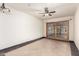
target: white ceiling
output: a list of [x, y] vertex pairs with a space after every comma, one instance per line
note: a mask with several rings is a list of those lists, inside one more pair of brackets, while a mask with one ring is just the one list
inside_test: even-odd
[[[42, 19], [46, 19], [60, 17], [69, 16], [73, 16], [75, 14], [76, 8], [79, 4], [75, 3], [9, 3], [5, 4], [20, 11], [22, 11], [26, 13], [30, 14], [34, 16]], [[49, 11], [54, 11], [55, 9], [56, 13], [54, 14], [52, 15], [54, 16], [47, 16], [43, 17], [43, 15], [39, 13], [44, 13], [44, 8], [47, 7], [49, 8]]]

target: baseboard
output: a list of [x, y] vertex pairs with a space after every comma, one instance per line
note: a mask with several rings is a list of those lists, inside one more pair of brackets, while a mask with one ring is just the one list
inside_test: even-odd
[[74, 41], [69, 41], [70, 43], [74, 43]]
[[52, 40], [60, 41], [65, 42], [69, 42], [69, 40], [64, 40], [54, 39], [46, 37], [45, 38]]
[[71, 54], [73, 56], [79, 56], [79, 51], [77, 47], [76, 46], [75, 42], [73, 41], [68, 41], [70, 42]]
[[23, 43], [13, 46], [0, 50], [0, 53], [5, 53], [16, 49], [29, 44], [42, 39], [46, 37], [41, 37], [30, 41], [28, 41]]

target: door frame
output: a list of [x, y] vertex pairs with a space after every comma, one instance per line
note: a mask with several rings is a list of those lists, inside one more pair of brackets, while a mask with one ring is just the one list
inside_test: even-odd
[[[64, 20], [66, 21], [61, 21], [51, 22], [47, 22], [46, 25], [46, 38], [48, 38], [48, 37], [47, 33], [48, 35], [48, 24], [60, 22], [68, 22], [68, 31], [67, 36], [67, 40], [61, 40], [64, 41], [69, 41], [69, 20]], [[49, 38], [49, 39], [53, 39], [51, 38]], [[57, 38], [57, 40], [58, 40], [58, 39]]]

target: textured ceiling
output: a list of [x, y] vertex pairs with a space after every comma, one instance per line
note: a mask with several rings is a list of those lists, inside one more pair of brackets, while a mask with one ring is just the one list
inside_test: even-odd
[[[60, 17], [69, 16], [73, 16], [75, 14], [76, 8], [79, 4], [73, 3], [7, 3], [6, 5], [10, 6], [10, 7], [23, 12], [30, 14], [38, 18], [42, 19], [46, 19]], [[49, 11], [54, 11], [55, 9], [56, 13], [54, 14], [51, 15], [53, 16], [48, 16], [48, 15], [44, 17], [43, 16], [43, 15], [39, 13], [44, 13], [44, 8], [47, 7], [49, 8]]]

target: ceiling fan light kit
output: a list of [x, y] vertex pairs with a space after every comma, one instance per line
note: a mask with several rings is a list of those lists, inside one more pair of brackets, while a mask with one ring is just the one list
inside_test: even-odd
[[0, 10], [3, 14], [4, 13], [10, 12], [10, 9], [5, 7], [5, 4], [3, 2], [0, 8]]

